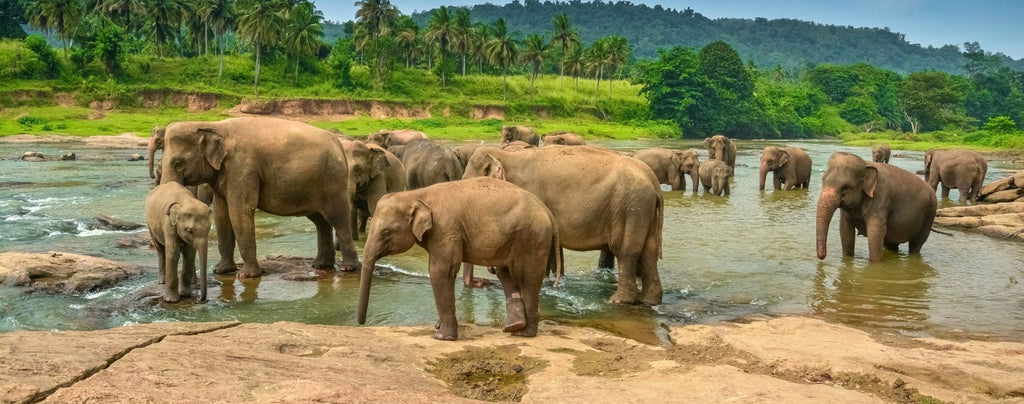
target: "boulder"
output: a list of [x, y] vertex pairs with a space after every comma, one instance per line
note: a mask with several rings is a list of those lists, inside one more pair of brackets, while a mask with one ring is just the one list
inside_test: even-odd
[[74, 161], [78, 158], [74, 152], [67, 152], [69, 153], [65, 153], [61, 156], [60, 160], [65, 161]]
[[142, 275], [144, 271], [141, 267], [135, 264], [118, 262], [102, 258], [76, 254], [54, 252], [42, 253], [2, 252], [0, 256], [0, 284], [8, 286], [28, 286], [38, 289], [61, 293], [86, 293], [111, 287], [122, 281]]
[[979, 192], [979, 196], [978, 199], [983, 199], [987, 196], [994, 193], [1009, 189], [1014, 187], [1013, 177], [1009, 177], [997, 180], [983, 186]]
[[1013, 202], [1024, 196], [1024, 188], [1014, 188], [1012, 189], [1007, 189], [989, 194], [983, 198], [979, 197], [979, 200], [992, 203], [998, 203]]
[[99, 223], [99, 228], [106, 230], [123, 231], [127, 231], [139, 229], [146, 226], [138, 223], [130, 222], [114, 218], [104, 215], [99, 215], [94, 217]]
[[953, 217], [976, 216], [981, 216], [1012, 213], [1024, 213], [1024, 203], [1004, 203], [1002, 204], [984, 204], [965, 206], [956, 206], [937, 210], [936, 217]]
[[147, 159], [139, 153], [133, 153], [128, 159], [128, 161], [143, 161]]
[[45, 161], [45, 158], [43, 154], [39, 152], [26, 152], [22, 155], [21, 160], [25, 161], [34, 162], [38, 162]]

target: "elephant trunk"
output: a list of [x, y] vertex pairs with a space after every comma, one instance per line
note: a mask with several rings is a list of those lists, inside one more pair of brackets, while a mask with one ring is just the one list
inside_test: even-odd
[[817, 255], [819, 259], [824, 259], [827, 254], [827, 235], [831, 220], [835, 212], [839, 205], [839, 196], [836, 188], [823, 188], [820, 194], [816, 214], [816, 245]]
[[378, 255], [377, 247], [373, 237], [368, 234], [367, 241], [364, 247], [364, 253], [361, 271], [360, 282], [360, 292], [357, 313], [357, 320], [360, 325], [365, 324], [370, 291], [373, 272]]
[[692, 188], [694, 193], [698, 192], [699, 179], [699, 164], [694, 164], [690, 171], [691, 180], [692, 184]]
[[759, 190], [763, 191], [765, 189], [766, 177], [769, 170], [766, 163], [763, 160], [760, 164], [759, 179]]
[[147, 159], [149, 174], [152, 179], [156, 179], [156, 175], [154, 171], [154, 158], [156, 147], [156, 140], [157, 140], [155, 136], [151, 136], [147, 148]]
[[199, 256], [200, 290], [200, 301], [204, 303], [207, 299], [207, 275], [208, 241], [206, 237], [204, 237], [200, 240], [198, 240], [195, 246]]

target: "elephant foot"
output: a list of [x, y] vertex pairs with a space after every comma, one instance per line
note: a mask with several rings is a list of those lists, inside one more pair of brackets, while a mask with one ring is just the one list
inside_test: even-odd
[[440, 321], [434, 325], [437, 330], [434, 339], [446, 341], [454, 341], [458, 339], [457, 324], [450, 325], [446, 324], [442, 324]]
[[312, 267], [316, 270], [334, 270], [335, 266], [333, 262], [313, 262]]
[[227, 261], [220, 261], [214, 266], [213, 271], [214, 274], [227, 274], [235, 272], [238, 270], [237, 264], [233, 262]]
[[262, 276], [262, 270], [256, 265], [247, 263], [243, 265], [242, 269], [237, 272], [236, 277], [240, 280], [244, 279], [257, 278]]
[[529, 326], [520, 331], [514, 332], [510, 335], [516, 336], [523, 337], [535, 337], [538, 332], [538, 328], [537, 324], [533, 324]]
[[642, 293], [640, 297], [640, 302], [645, 305], [652, 306], [658, 305], [662, 303], [662, 290], [659, 286], [656, 291], [654, 290], [649, 291], [645, 289]]
[[464, 278], [464, 286], [472, 288], [482, 288], [492, 286], [494, 283], [490, 280], [482, 278], [474, 278], [476, 277], [465, 280]]
[[361, 265], [359, 261], [356, 260], [352, 261], [345, 261], [341, 262], [338, 266], [338, 270], [344, 272], [353, 272], [361, 269]]
[[433, 338], [438, 340], [447, 341], [454, 341], [458, 339], [457, 334], [455, 335], [445, 335], [441, 333], [436, 333]]
[[163, 301], [169, 303], [178, 303], [181, 299], [180, 295], [175, 291], [165, 290], [162, 296]]
[[637, 299], [636, 298], [636, 292], [626, 293], [621, 291], [617, 291], [608, 301], [609, 303], [614, 304], [635, 304]]
[[514, 292], [510, 298], [506, 299], [506, 319], [503, 328], [503, 332], [513, 333], [521, 331], [525, 329], [527, 324], [526, 320], [524, 303], [518, 292]]

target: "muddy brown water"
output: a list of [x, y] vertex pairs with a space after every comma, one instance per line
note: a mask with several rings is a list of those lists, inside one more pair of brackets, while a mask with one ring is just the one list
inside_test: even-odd
[[[920, 256], [886, 252], [882, 263], [869, 264], [865, 237], [858, 238], [855, 258], [842, 258], [835, 224], [830, 233], [828, 258], [817, 260], [814, 247], [814, 212], [826, 159], [837, 150], [869, 157], [870, 149], [825, 141], [758, 142], [742, 141], [731, 195], [726, 198], [686, 192], [665, 192], [664, 257], [658, 264], [666, 296], [657, 308], [606, 304], [614, 289], [615, 272], [596, 268], [597, 252], [567, 252], [564, 285], [558, 289], [544, 287], [541, 314], [546, 319], [603, 329], [652, 344], [664, 339], [661, 325], [734, 321], [756, 316], [809, 314], [852, 325], [899, 335], [1024, 340], [1024, 245], [957, 230], [952, 237], [932, 234]], [[338, 274], [306, 281], [285, 280], [276, 275], [243, 282], [226, 276], [210, 289], [208, 303], [167, 305], [140, 302], [136, 297], [155, 282], [156, 253], [145, 248], [116, 248], [117, 240], [139, 233], [98, 230], [94, 216], [101, 215], [143, 223], [142, 203], [150, 185], [145, 162], [126, 162], [135, 149], [100, 149], [77, 145], [0, 144], [0, 251], [61, 251], [88, 254], [145, 264], [147, 275], [105, 291], [78, 296], [26, 294], [20, 289], [0, 286], [0, 333], [15, 330], [85, 330], [148, 322], [236, 320], [250, 322], [294, 321], [317, 324], [354, 325], [359, 274]], [[383, 259], [374, 282], [367, 322], [372, 325], [431, 325], [437, 320], [427, 274], [427, 254], [416, 247], [407, 253]], [[756, 188], [760, 150], [767, 144], [788, 144], [806, 148], [814, 162], [810, 191], [761, 192]], [[303, 218], [284, 218], [260, 214], [257, 218], [259, 257], [277, 254], [311, 257], [316, 249], [312, 223]], [[505, 311], [501, 288], [466, 289], [459, 286], [456, 293], [459, 322], [499, 327]], [[647, 147], [700, 148], [696, 141], [593, 141], [616, 150], [634, 150]], [[24, 151], [39, 151], [50, 157], [74, 151], [80, 160], [30, 163], [17, 160]], [[923, 167], [922, 152], [905, 152], [891, 163], [915, 172]], [[1017, 167], [999, 161], [991, 163], [988, 180], [1000, 178]], [[216, 244], [210, 246], [211, 257], [216, 256]]]

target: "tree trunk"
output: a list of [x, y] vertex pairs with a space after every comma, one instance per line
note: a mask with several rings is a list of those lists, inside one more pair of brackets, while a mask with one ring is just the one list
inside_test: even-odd
[[217, 80], [217, 84], [219, 85], [222, 77], [224, 66], [223, 40], [223, 32], [218, 39], [219, 64]]
[[466, 54], [463, 54], [462, 57], [462, 76], [465, 77], [466, 75]]
[[258, 87], [260, 68], [260, 54], [261, 56], [260, 47], [261, 49], [260, 42], [258, 35], [255, 42], [256, 48], [255, 68], [254, 81], [254, 96], [258, 98]]

